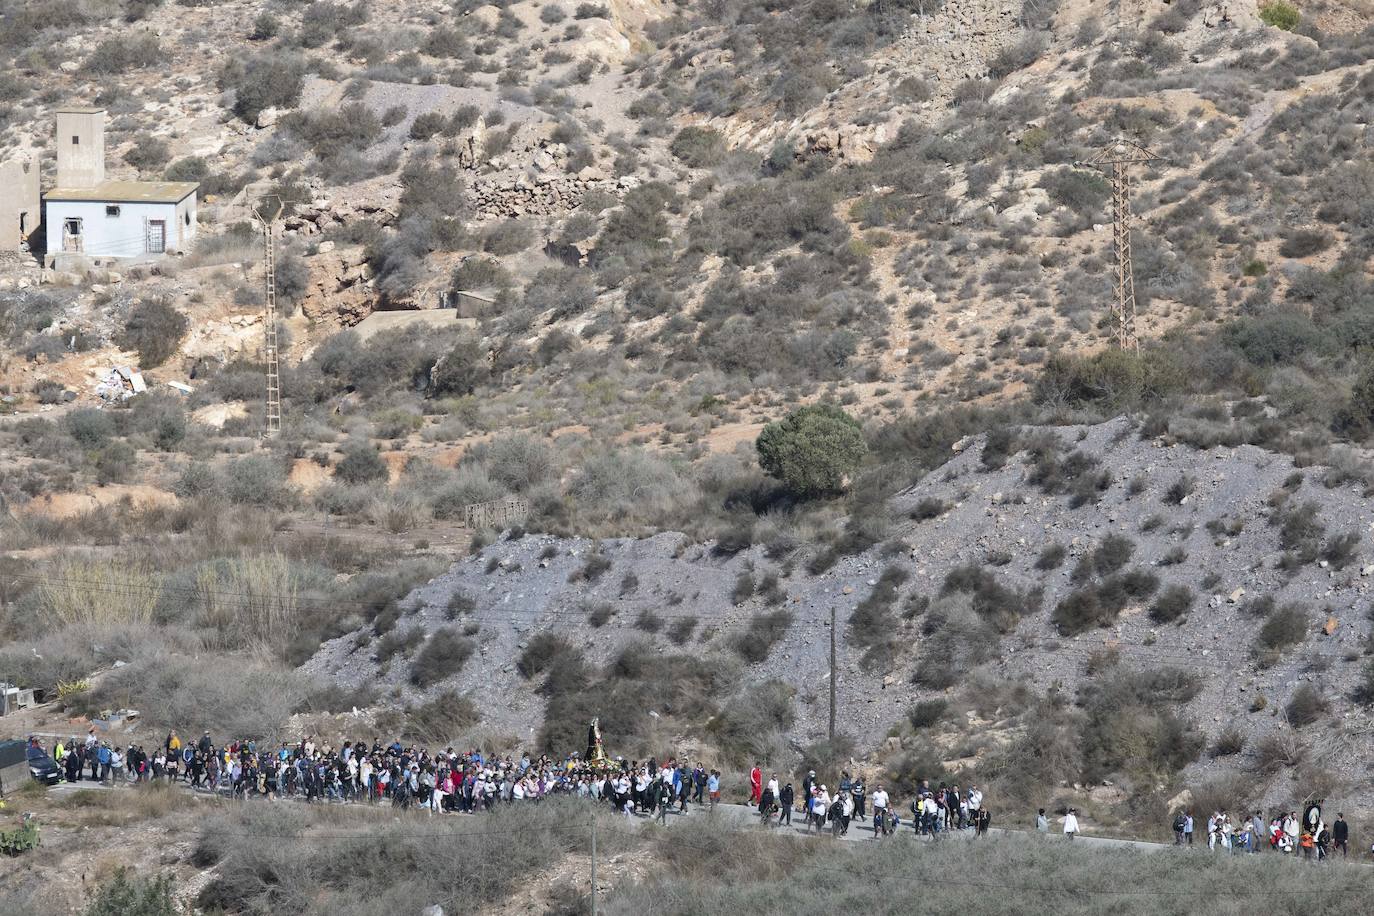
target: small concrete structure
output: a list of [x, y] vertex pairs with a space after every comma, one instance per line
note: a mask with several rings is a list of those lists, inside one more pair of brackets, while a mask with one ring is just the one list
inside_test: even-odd
[[69, 108], [56, 111], [57, 185], [44, 194], [44, 219], [47, 263], [60, 269], [78, 269], [120, 260], [157, 257], [188, 250], [197, 232], [197, 183], [189, 182], [106, 181], [104, 163], [104, 108]]
[[481, 290], [456, 290], [453, 296], [445, 299], [445, 305], [452, 304], [460, 318], [480, 318], [494, 314], [495, 291], [490, 289]]
[[50, 259], [71, 255], [96, 264], [102, 259], [125, 259], [159, 255], [188, 249], [196, 231], [196, 182], [149, 182], [107, 181], [90, 188], [55, 187], [44, 195], [46, 206], [45, 228], [48, 255]]
[[32, 158], [15, 158], [0, 163], [0, 253], [28, 250], [28, 237], [36, 232], [41, 224], [42, 213], [39, 186], [39, 168], [37, 160]]
[[56, 125], [57, 187], [93, 187], [105, 181], [104, 126], [105, 109], [101, 108], [65, 108], [54, 111]]
[[462, 318], [454, 309], [424, 309], [420, 310], [388, 311], [374, 311], [351, 328], [358, 336], [361, 341], [366, 341], [378, 333], [384, 331], [418, 326], [429, 327], [439, 330], [456, 327], [471, 330], [476, 329], [478, 322]]

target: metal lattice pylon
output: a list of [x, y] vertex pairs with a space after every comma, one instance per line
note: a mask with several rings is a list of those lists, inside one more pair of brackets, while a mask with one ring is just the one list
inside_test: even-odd
[[281, 429], [280, 379], [279, 368], [275, 268], [274, 226], [276, 217], [283, 207], [278, 199], [277, 211], [270, 219], [264, 218], [256, 207], [252, 212], [262, 227], [264, 238], [265, 290], [264, 323], [264, 361], [266, 376], [264, 438], [271, 439], [277, 436]]
[[1163, 159], [1144, 147], [1127, 140], [1120, 140], [1105, 147], [1085, 164], [1108, 173], [1112, 187], [1113, 207], [1113, 237], [1117, 268], [1117, 276], [1113, 314], [1116, 344], [1122, 349], [1136, 351], [1139, 347], [1136, 329], [1136, 297], [1134, 285], [1130, 225], [1130, 167], [1159, 161]]

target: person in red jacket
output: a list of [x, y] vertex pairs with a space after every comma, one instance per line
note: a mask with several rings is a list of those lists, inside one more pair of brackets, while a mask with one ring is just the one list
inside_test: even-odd
[[761, 801], [762, 793], [762, 775], [760, 766], [756, 763], [750, 773], [750, 784], [751, 788], [750, 803], [755, 806]]

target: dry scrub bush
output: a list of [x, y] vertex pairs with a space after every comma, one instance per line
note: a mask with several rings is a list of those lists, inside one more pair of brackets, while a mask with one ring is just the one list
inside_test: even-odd
[[[1276, 857], [1142, 855], [1127, 849], [1081, 848], [1032, 836], [993, 835], [974, 842], [916, 843], [907, 832], [889, 842], [826, 846], [827, 860], [817, 867], [813, 859], [823, 847], [802, 847], [765, 833], [735, 832], [703, 819], [662, 835], [658, 860], [666, 865], [641, 882], [620, 884], [603, 902], [601, 910], [611, 916], [629, 916], [650, 911], [662, 914], [715, 913], [786, 913], [801, 916], [825, 916], [857, 907], [856, 901], [867, 901], [875, 912], [894, 913], [918, 910], [930, 916], [964, 916], [970, 907], [967, 894], [921, 892], [939, 886], [953, 873], [995, 876], [996, 889], [977, 895], [979, 916], [1014, 916], [1043, 910], [1048, 896], [1058, 916], [1093, 916], [1109, 910], [1116, 916], [1148, 916], [1189, 911], [1184, 901], [1206, 899], [1217, 913], [1238, 914], [1252, 911], [1257, 900], [1285, 899], [1294, 895], [1362, 894], [1363, 873], [1355, 868], [1312, 869], [1307, 863]], [[994, 822], [1029, 827], [1030, 814], [994, 808]]]
[[[484, 912], [569, 854], [587, 854], [590, 849], [590, 830], [567, 830], [568, 825], [595, 815], [584, 801], [551, 797], [537, 805], [515, 806], [498, 818], [454, 819], [436, 818], [419, 828], [415, 821], [380, 820], [371, 811], [328, 809], [286, 812], [269, 805], [247, 805], [204, 824], [195, 856], [203, 867], [216, 863], [215, 876], [196, 899], [204, 910], [243, 913], [289, 912], [303, 916], [374, 916], [378, 913], [410, 913], [432, 903], [442, 903], [446, 912]], [[597, 840], [599, 854], [625, 850], [627, 841], [618, 840], [606, 815]], [[326, 831], [330, 841], [311, 841], [316, 830]], [[261, 842], [261, 835], [288, 837], [269, 844]], [[455, 868], [455, 851], [461, 850], [461, 863]]]
[[100, 626], [123, 625], [146, 625], [152, 622], [163, 577], [146, 564], [137, 562], [68, 559], [56, 563], [41, 586], [45, 615], [54, 627], [74, 625]]
[[295, 638], [301, 627], [300, 577], [289, 559], [278, 553], [223, 560], [201, 568], [196, 576], [195, 595], [202, 609], [198, 622], [214, 629], [225, 647], [246, 649], [263, 656], [276, 655]]
[[723, 761], [732, 766], [743, 767], [759, 761], [765, 766], [778, 767], [791, 756], [785, 738], [794, 723], [793, 695], [795, 690], [781, 681], [770, 680], [750, 687], [727, 702], [720, 711], [707, 722], [706, 731], [715, 743]]
[[145, 658], [109, 672], [88, 697], [89, 710], [127, 707], [139, 710], [144, 721], [160, 729], [175, 728], [183, 734], [198, 734], [205, 729], [220, 739], [237, 738], [272, 739], [283, 736], [288, 720], [310, 693], [310, 682], [299, 674], [240, 655], [196, 655], [164, 654]]

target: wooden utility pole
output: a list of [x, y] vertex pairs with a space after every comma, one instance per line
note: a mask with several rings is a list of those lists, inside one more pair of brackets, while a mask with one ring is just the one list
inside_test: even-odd
[[1117, 268], [1115, 295], [1112, 307], [1116, 344], [1123, 350], [1138, 351], [1139, 345], [1136, 329], [1137, 306], [1133, 275], [1130, 223], [1130, 167], [1164, 160], [1161, 157], [1139, 145], [1123, 139], [1106, 146], [1086, 164], [1109, 174], [1113, 200], [1113, 239]]
[[264, 240], [265, 289], [264, 322], [264, 360], [266, 376], [264, 438], [273, 439], [279, 435], [281, 428], [280, 384], [277, 323], [278, 318], [276, 300], [274, 229], [276, 219], [284, 206], [278, 198], [276, 212], [269, 218], [265, 218], [255, 206], [252, 213], [262, 227]]
[[837, 696], [837, 665], [836, 642], [836, 611], [833, 605], [830, 611], [830, 656], [829, 713], [828, 739], [833, 742], [835, 738], [836, 728]]

